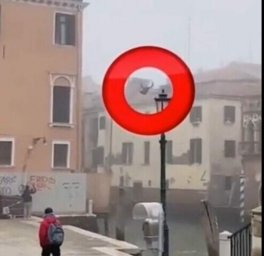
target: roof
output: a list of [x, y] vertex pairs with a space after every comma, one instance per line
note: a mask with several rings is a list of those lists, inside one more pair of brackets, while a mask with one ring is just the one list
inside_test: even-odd
[[222, 68], [214, 69], [197, 73], [194, 76], [195, 81], [196, 83], [209, 82], [217, 80], [253, 80], [255, 79], [260, 80], [261, 78], [261, 65], [258, 64], [238, 62], [233, 62], [228, 65]]
[[[234, 62], [223, 68], [205, 71], [200, 73], [194, 74], [195, 88], [196, 99], [203, 97], [220, 97], [227, 98], [234, 97], [234, 98], [250, 96], [261, 95], [261, 65], [246, 63], [236, 63]], [[169, 84], [165, 84], [158, 87], [152, 86], [151, 81], [146, 79], [138, 78], [130, 78], [126, 86], [125, 95], [129, 104], [134, 106], [143, 105], [154, 105], [154, 98], [160, 93], [161, 89], [165, 89], [165, 91], [170, 97], [171, 93], [171, 88]], [[97, 100], [94, 96], [93, 102], [98, 101], [94, 106], [92, 102], [91, 103], [94, 107], [103, 106], [101, 97], [98, 95]], [[150, 87], [146, 94], [142, 93], [146, 87]]]
[[42, 5], [46, 5], [56, 7], [56, 8], [71, 9], [83, 10], [85, 8], [89, 5], [89, 3], [84, 1], [85, 0], [38, 0], [40, 1], [32, 0], [18, 0], [14, 1], [14, 0], [12, 1], [6, 1], [12, 3], [13, 2], [30, 3], [28, 4], [32, 3]]

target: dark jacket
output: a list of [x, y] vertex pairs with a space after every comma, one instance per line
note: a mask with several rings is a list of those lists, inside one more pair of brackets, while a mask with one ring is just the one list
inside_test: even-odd
[[36, 192], [36, 188], [34, 186], [31, 190], [27, 185], [23, 193], [22, 192], [22, 196], [23, 202], [32, 202], [32, 198], [31, 194], [34, 194]]
[[40, 225], [39, 232], [39, 241], [42, 248], [44, 248], [48, 246], [49, 245], [48, 236], [48, 229], [50, 224], [56, 224], [61, 225], [59, 221], [55, 216], [54, 214], [46, 214], [44, 218]]

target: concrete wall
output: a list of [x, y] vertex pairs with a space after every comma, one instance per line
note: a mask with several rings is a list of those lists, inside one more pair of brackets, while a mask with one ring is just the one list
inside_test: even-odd
[[[238, 100], [216, 99], [210, 99], [208, 104], [209, 108], [208, 109], [209, 113], [208, 120], [208, 131], [210, 131], [209, 137], [209, 141], [210, 155], [211, 156], [210, 163], [212, 174], [232, 175], [236, 174], [240, 174], [241, 168], [241, 157], [239, 153], [239, 149], [238, 145], [241, 140], [242, 133], [241, 122], [241, 102]], [[224, 140], [236, 140], [236, 154], [235, 158], [226, 158], [224, 155]], [[224, 124], [224, 106], [235, 106], [235, 122], [231, 124]]]
[[[86, 181], [86, 174], [55, 173], [49, 173], [51, 174], [43, 173], [27, 173], [27, 181], [31, 184], [35, 184], [37, 191], [33, 196], [33, 212], [42, 212], [48, 206], [53, 208], [56, 213], [86, 213], [86, 200], [87, 196], [86, 189], [87, 188]], [[0, 173], [0, 195], [17, 195], [21, 194], [22, 190], [23, 177], [22, 173]]]
[[88, 173], [87, 176], [87, 199], [89, 200], [93, 200], [93, 212], [98, 213], [108, 213], [110, 209], [109, 207], [110, 197], [111, 176], [110, 174], [101, 173]]
[[[206, 190], [209, 179], [209, 172], [199, 166], [193, 167], [182, 165], [168, 165], [166, 171], [166, 176], [169, 185], [169, 189], [202, 190]], [[160, 166], [153, 167], [151, 170], [149, 167], [136, 168], [132, 166], [113, 166], [112, 169], [113, 173], [112, 178], [112, 186], [120, 186], [120, 179], [124, 178], [124, 187], [133, 187], [134, 182], [142, 181], [143, 188], [160, 188]]]

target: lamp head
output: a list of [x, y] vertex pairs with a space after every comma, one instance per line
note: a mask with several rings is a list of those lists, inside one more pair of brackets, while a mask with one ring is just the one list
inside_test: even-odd
[[170, 99], [167, 94], [163, 88], [160, 94], [159, 94], [157, 98], [155, 98], [156, 108], [157, 112], [161, 112], [166, 107], [170, 100]]

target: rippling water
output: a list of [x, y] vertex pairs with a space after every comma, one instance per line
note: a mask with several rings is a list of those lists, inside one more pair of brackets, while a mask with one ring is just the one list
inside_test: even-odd
[[[202, 227], [199, 220], [177, 220], [171, 216], [168, 221], [170, 242], [170, 256], [195, 256], [207, 256], [206, 246], [203, 232]], [[141, 248], [145, 248], [145, 243], [143, 238], [142, 227], [142, 222], [133, 220], [129, 218], [126, 219], [125, 237], [126, 241], [133, 243]], [[115, 238], [115, 221], [114, 217], [110, 219], [109, 226], [110, 236]], [[154, 255], [149, 252], [144, 252], [143, 256]], [[100, 230], [104, 230], [101, 222], [99, 225]]]

